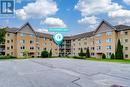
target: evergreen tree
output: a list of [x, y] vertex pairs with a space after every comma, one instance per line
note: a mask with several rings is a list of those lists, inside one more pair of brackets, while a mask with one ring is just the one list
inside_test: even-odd
[[82, 47], [79, 54], [79, 56], [83, 57], [84, 55]]
[[115, 59], [124, 59], [123, 54], [123, 44], [122, 46], [120, 40], [118, 40], [118, 42], [115, 55]]
[[51, 48], [49, 55], [49, 57], [52, 57], [52, 50]]
[[111, 58], [111, 59], [115, 59], [115, 57], [114, 53], [112, 53]]
[[0, 28], [0, 44], [4, 42], [5, 40], [6, 28]]
[[103, 52], [102, 59], [106, 59], [106, 56]]
[[87, 48], [86, 53], [86, 57], [89, 58], [90, 58], [90, 53], [89, 48]]

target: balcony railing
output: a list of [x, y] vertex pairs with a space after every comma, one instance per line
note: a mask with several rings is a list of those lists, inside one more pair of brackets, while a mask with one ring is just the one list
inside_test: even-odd
[[0, 49], [0, 52], [5, 52], [5, 49]]

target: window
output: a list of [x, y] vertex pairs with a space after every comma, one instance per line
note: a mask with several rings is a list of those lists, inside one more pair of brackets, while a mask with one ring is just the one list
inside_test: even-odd
[[110, 58], [112, 53], [111, 52], [107, 52], [106, 57], [109, 58]]
[[99, 37], [103, 34], [97, 34], [96, 37]]
[[48, 38], [44, 37], [43, 36], [43, 40], [46, 40]]
[[30, 34], [30, 37], [34, 37], [34, 34]]
[[91, 52], [91, 56], [94, 56], [96, 54], [92, 53]]
[[32, 46], [31, 45], [30, 50], [33, 50], [35, 48]]
[[32, 40], [30, 40], [30, 44], [33, 44], [35, 42]]
[[80, 42], [79, 45], [81, 45]]
[[7, 40], [7, 44], [8, 43], [11, 41]]
[[101, 50], [101, 46], [97, 46], [97, 50]]
[[11, 49], [9, 48], [11, 47], [7, 47], [7, 50]]
[[112, 35], [112, 32], [106, 32], [106, 34], [107, 36]]
[[101, 40], [97, 40], [96, 42], [97, 44], [101, 44]]
[[20, 40], [20, 43], [23, 43], [21, 44], [25, 43], [25, 40]]
[[84, 48], [84, 50], [87, 50], [87, 48]]
[[106, 46], [107, 51], [108, 50], [111, 50], [113, 48], [110, 46]]
[[7, 35], [8, 36], [10, 36], [9, 32]]
[[128, 54], [125, 54], [125, 58], [128, 58]]
[[80, 51], [80, 48], [79, 49]]
[[106, 41], [107, 43], [111, 43], [112, 41], [111, 37], [110, 39], [109, 37]]
[[87, 42], [84, 42], [84, 45], [87, 45]]
[[128, 34], [127, 30], [125, 33], [124, 31], [125, 35], [129, 35]]
[[25, 46], [21, 46], [20, 49], [25, 49]]
[[23, 33], [21, 33], [20, 36], [23, 37], [26, 35]]
[[46, 51], [46, 48], [43, 49]]
[[13, 46], [11, 46], [11, 49], [13, 49]]
[[128, 39], [125, 39], [125, 43], [128, 43]]
[[13, 43], [13, 40], [10, 41]]
[[128, 47], [125, 47], [125, 50], [128, 50]]
[[78, 39], [78, 41], [81, 41], [81, 39]]
[[91, 47], [91, 50], [94, 50], [94, 47]]

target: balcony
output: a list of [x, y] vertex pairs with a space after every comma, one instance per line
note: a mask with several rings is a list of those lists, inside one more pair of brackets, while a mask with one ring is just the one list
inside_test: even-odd
[[0, 48], [0, 52], [5, 52], [5, 49]]

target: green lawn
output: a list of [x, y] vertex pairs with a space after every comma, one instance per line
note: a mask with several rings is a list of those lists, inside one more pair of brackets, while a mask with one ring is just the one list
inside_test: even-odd
[[86, 58], [86, 60], [98, 61], [105, 62], [112, 62], [121, 63], [130, 64], [130, 60], [124, 60], [112, 59], [103, 59], [91, 58]]

